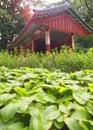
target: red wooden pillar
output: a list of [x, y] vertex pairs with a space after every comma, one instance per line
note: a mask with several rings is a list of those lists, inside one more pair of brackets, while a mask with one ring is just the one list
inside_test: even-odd
[[46, 31], [45, 34], [45, 40], [46, 48], [46, 52], [50, 52], [51, 51], [50, 42], [50, 31]]
[[70, 38], [70, 39], [67, 44], [66, 44], [69, 49], [73, 49], [71, 50], [74, 51], [74, 36], [73, 34]]

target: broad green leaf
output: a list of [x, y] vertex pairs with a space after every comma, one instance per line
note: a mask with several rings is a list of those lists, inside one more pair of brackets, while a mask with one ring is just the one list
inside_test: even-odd
[[64, 95], [61, 99], [58, 100], [60, 104], [61, 103], [67, 101], [69, 101], [73, 99], [72, 95], [66, 95], [68, 94]]
[[89, 120], [90, 119], [90, 115], [89, 114], [85, 108], [81, 109], [79, 109], [74, 111], [71, 116], [71, 118], [78, 120], [85, 121], [85, 120]]
[[[78, 80], [72, 80], [67, 78], [66, 80], [66, 76], [64, 82], [64, 83], [68, 85], [67, 86], [71, 88], [72, 90], [75, 84], [77, 85], [79, 82]], [[77, 90], [79, 86], [76, 86], [76, 88]], [[72, 84], [72, 88], [71, 86]]]
[[18, 109], [20, 106], [20, 102], [17, 102], [13, 103], [15, 102], [10, 102], [10, 103], [3, 108], [2, 108], [0, 112], [1, 112], [2, 119], [5, 121], [3, 122], [5, 122], [11, 119], [12, 117], [13, 119], [13, 117], [16, 113]]
[[18, 113], [26, 113], [28, 109], [30, 104], [31, 104], [34, 99], [34, 96], [26, 97], [27, 96], [22, 96], [19, 101], [20, 102], [20, 106], [18, 110]]
[[83, 71], [86, 75], [91, 74], [91, 70], [85, 70]]
[[54, 121], [48, 121], [47, 123], [45, 122], [44, 121], [45, 125], [45, 130], [49, 130], [52, 126], [52, 122]]
[[69, 83], [67, 87], [71, 89], [72, 91], [76, 91], [80, 89], [80, 86], [75, 83], [76, 84], [70, 85], [69, 86]]
[[15, 94], [4, 94], [0, 95], [0, 106], [4, 104], [8, 101], [12, 99], [17, 95]]
[[31, 106], [30, 109], [30, 115], [35, 116], [39, 116], [41, 114], [39, 109], [33, 106]]
[[64, 113], [68, 114], [69, 113], [70, 115], [70, 111], [72, 111], [76, 109], [75, 105], [71, 102], [69, 101], [65, 101], [64, 103], [60, 103], [59, 106], [59, 110]]
[[84, 130], [80, 125], [78, 120], [76, 120], [72, 118], [68, 118], [64, 120], [65, 123], [70, 130]]
[[22, 87], [23, 83], [17, 80], [17, 81], [14, 79], [15, 80], [11, 79], [13, 80], [8, 80], [8, 81], [12, 87]]
[[53, 122], [56, 128], [58, 129], [62, 129], [63, 125], [64, 127], [64, 122], [60, 122], [60, 123], [55, 120], [53, 121], [55, 122]]
[[90, 93], [84, 92], [83, 91], [81, 98], [82, 96], [82, 100], [83, 98], [86, 102], [89, 101], [89, 100], [91, 97]]
[[61, 94], [67, 90], [67, 88], [65, 87], [60, 87], [59, 91], [57, 91]]
[[70, 73], [70, 76], [72, 80], [78, 80], [78, 76], [74, 73]]
[[32, 116], [30, 122], [29, 130], [45, 130], [45, 125], [41, 115], [37, 115], [39, 116]]
[[84, 121], [90, 123], [91, 126], [93, 126], [93, 120], [87, 120], [89, 121]]
[[27, 90], [24, 88], [19, 87], [15, 87], [14, 89], [17, 94], [21, 96], [27, 96], [28, 94]]
[[93, 101], [89, 101], [86, 105], [86, 108], [89, 113], [93, 116]]
[[67, 114], [69, 112], [67, 106], [66, 105], [61, 103], [60, 105], [59, 103], [59, 110], [62, 112]]
[[87, 89], [92, 93], [93, 93], [93, 83], [91, 84], [90, 85]]
[[81, 127], [85, 130], [92, 130], [93, 125], [92, 127], [89, 122], [81, 121], [79, 123]]
[[16, 122], [16, 118], [13, 118], [13, 119], [6, 122], [3, 122], [2, 118], [1, 120], [1, 115], [0, 118], [0, 130], [5, 130], [11, 125]]
[[75, 104], [70, 101], [66, 101], [66, 103], [65, 103], [69, 111], [74, 111], [76, 108]]
[[[31, 82], [29, 81], [23, 84], [25, 85], [23, 86], [27, 87], [31, 87]], [[34, 80], [33, 82], [35, 82]]]
[[87, 102], [84, 100], [85, 99], [81, 97], [82, 93], [80, 94], [75, 92], [74, 94], [73, 92], [73, 96], [76, 101], [81, 104], [83, 105]]
[[10, 92], [12, 88], [11, 84], [10, 84], [6, 82], [1, 82], [0, 85], [0, 92], [1, 94], [5, 92], [8, 93]]
[[33, 79], [33, 80], [37, 78], [39, 76], [37, 74], [29, 73], [28, 71], [28, 73], [20, 77], [19, 79], [23, 81]]
[[53, 90], [54, 88], [58, 93], [62, 94], [65, 90], [66, 92], [66, 88], [67, 89], [65, 84], [62, 85], [64, 86], [53, 86]]
[[47, 102], [55, 103], [57, 100], [54, 96], [46, 93], [42, 91], [42, 92], [37, 94], [38, 97], [41, 97]]
[[60, 123], [64, 121], [69, 115], [69, 113], [67, 114], [62, 113], [57, 119], [58, 122]]
[[37, 78], [35, 80], [31, 79], [30, 81], [24, 83], [25, 88], [29, 90], [30, 89], [31, 89], [37, 85], [39, 81]]
[[49, 106], [44, 110], [43, 115], [44, 119], [47, 121], [53, 120], [58, 118], [60, 114], [60, 112], [56, 106], [55, 105], [51, 105]]
[[5, 130], [27, 130], [27, 126], [26, 128], [23, 123], [19, 122], [17, 122], [12, 124]]
[[84, 106], [78, 103], [79, 102], [74, 102], [74, 104], [77, 110], [84, 109]]
[[43, 97], [40, 93], [38, 93], [34, 95], [34, 99], [36, 102], [45, 103], [46, 103], [45, 99]]

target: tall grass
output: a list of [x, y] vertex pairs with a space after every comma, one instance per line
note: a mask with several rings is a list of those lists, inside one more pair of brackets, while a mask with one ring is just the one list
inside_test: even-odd
[[24, 53], [22, 53], [19, 55], [18, 55], [15, 50], [14, 56], [13, 54], [9, 54], [8, 51], [1, 51], [0, 54], [0, 66], [4, 66], [12, 69], [13, 68], [27, 67], [34, 68], [46, 68], [51, 70], [52, 69], [60, 69], [62, 71], [66, 72], [70, 72], [77, 71], [85, 69], [93, 69], [93, 48], [89, 49], [88, 50], [86, 53], [84, 51], [74, 52], [70, 51], [69, 53], [67, 50], [63, 50], [59, 53], [56, 51], [55, 51], [51, 53], [45, 53], [47, 54], [40, 53], [32, 54], [29, 52], [26, 53], [26, 56], [24, 56]]

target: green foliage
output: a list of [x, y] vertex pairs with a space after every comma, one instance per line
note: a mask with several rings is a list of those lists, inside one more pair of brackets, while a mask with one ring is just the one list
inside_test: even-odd
[[71, 4], [76, 11], [82, 19], [83, 19], [89, 24], [92, 26], [93, 26], [93, 14], [92, 16], [93, 12], [93, 4], [92, 0], [76, 0], [78, 1], [74, 0], [71, 0]]
[[[67, 74], [69, 73], [62, 73], [62, 72], [58, 70], [52, 71], [51, 72], [46, 69], [34, 68], [32, 69], [25, 67], [18, 69], [9, 69], [5, 67], [0, 67], [0, 130], [53, 130], [87, 130], [92, 130], [93, 128], [93, 75], [93, 71], [87, 70], [74, 72], [74, 73]], [[58, 90], [62, 90], [61, 92]]]
[[48, 53], [45, 54], [41, 53], [32, 54], [29, 52], [26, 53], [26, 56], [24, 56], [24, 52], [21, 52], [20, 56], [19, 54], [18, 56], [17, 51], [15, 48], [14, 54], [10, 54], [6, 51], [1, 51], [0, 56], [0, 66], [4, 66], [12, 69], [13, 68], [27, 67], [34, 68], [46, 68], [50, 70], [59, 69], [64, 72], [71, 72], [87, 69], [93, 69], [93, 48], [91, 48], [86, 51], [88, 52], [85, 52], [81, 50], [79, 52], [75, 51], [74, 52], [70, 51], [69, 52], [65, 49], [64, 51], [63, 48], [59, 54], [56, 50], [56, 52]]
[[[21, 14], [19, 18], [18, 15], [19, 17], [18, 13], [19, 15], [18, 11], [19, 13], [19, 8], [18, 4], [19, 0], [17, 1], [12, 0], [12, 1], [9, 0], [5, 1], [7, 0], [3, 0], [1, 1], [0, 2], [0, 37], [1, 35], [0, 40], [0, 49], [6, 49], [7, 44], [9, 44], [13, 38], [13, 36], [18, 34], [20, 32], [20, 28], [21, 30], [23, 26], [21, 26], [22, 24], [20, 26]], [[17, 29], [15, 28], [18, 27]]]
[[83, 49], [87, 49], [93, 47], [93, 34], [89, 35], [88, 37], [78, 36], [77, 39], [76, 44], [77, 42], [76, 46], [77, 50], [80, 49], [85, 50]]

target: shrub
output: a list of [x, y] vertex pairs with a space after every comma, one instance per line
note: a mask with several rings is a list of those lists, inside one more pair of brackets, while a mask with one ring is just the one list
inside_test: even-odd
[[50, 70], [56, 69], [60, 69], [62, 71], [67, 72], [71, 72], [87, 69], [93, 69], [93, 48], [89, 49], [88, 49], [86, 53], [83, 51], [76, 52], [78, 51], [71, 52], [73, 51], [69, 52], [67, 50], [63, 50], [59, 53], [56, 51], [55, 51], [51, 53], [45, 53], [47, 54], [40, 53], [32, 54], [29, 52], [26, 53], [26, 56], [24, 56], [24, 53], [19, 54], [21, 55], [16, 54], [16, 52], [15, 51], [14, 55], [10, 54], [6, 51], [2, 51], [0, 54], [0, 66], [5, 66], [9, 68], [18, 68], [22, 67], [39, 68], [46, 68]]

